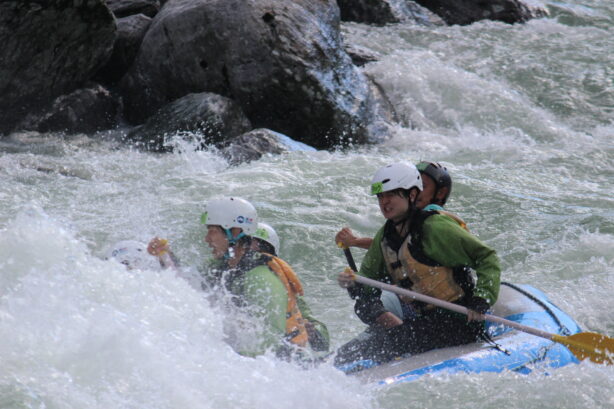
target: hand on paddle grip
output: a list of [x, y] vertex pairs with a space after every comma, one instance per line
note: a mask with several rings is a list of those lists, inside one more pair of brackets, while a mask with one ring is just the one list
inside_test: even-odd
[[346, 267], [343, 272], [339, 273], [339, 274], [337, 278], [338, 284], [343, 288], [349, 288], [355, 285], [355, 273], [348, 267]]
[[466, 306], [468, 310], [467, 313], [468, 321], [480, 321], [484, 319], [483, 314], [487, 313], [490, 308], [490, 306], [487, 301], [480, 297], [473, 296], [469, 301]]
[[335, 237], [335, 241], [340, 248], [346, 249], [353, 245], [356, 239], [356, 238], [350, 229], [346, 227], [344, 227], [337, 233]]
[[149, 243], [147, 249], [148, 253], [154, 256], [161, 257], [165, 254], [169, 252], [170, 248], [169, 247], [168, 240], [159, 238], [155, 236]]

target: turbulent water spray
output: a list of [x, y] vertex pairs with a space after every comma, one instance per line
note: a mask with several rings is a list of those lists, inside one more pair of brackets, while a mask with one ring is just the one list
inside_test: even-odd
[[[195, 271], [210, 257], [199, 220], [203, 204], [213, 196], [234, 195], [251, 199], [263, 220], [273, 225], [281, 237], [281, 254], [301, 276], [309, 305], [331, 331], [333, 347], [343, 344], [365, 328], [354, 314], [351, 301], [334, 280], [346, 263], [333, 241], [335, 233], [344, 225], [363, 235], [373, 235], [383, 221], [368, 189], [371, 174], [381, 166], [396, 160], [435, 160], [445, 163], [456, 182], [447, 207], [467, 221], [472, 232], [498, 251], [506, 281], [536, 284], [587, 330], [612, 335], [611, 293], [614, 289], [614, 266], [612, 257], [614, 169], [611, 76], [606, 75], [614, 51], [608, 35], [614, 11], [610, 2], [598, 0], [586, 6], [550, 4], [551, 17], [520, 25], [486, 22], [464, 27], [421, 28], [405, 24], [377, 28], [348, 23], [343, 28], [346, 40], [375, 50], [382, 58], [365, 66], [388, 94], [405, 123], [395, 129], [396, 136], [385, 145], [336, 151], [291, 152], [232, 167], [214, 151], [195, 151], [187, 143], [172, 155], [152, 155], [102, 141], [99, 135], [58, 138], [56, 134], [13, 135], [0, 141], [0, 360], [0, 407], [297, 408], [381, 408], [418, 407], [442, 408], [611, 407], [612, 369], [583, 364], [525, 376], [512, 373], [465, 375], [431, 378], [383, 390], [363, 385], [328, 365], [306, 371], [268, 355], [254, 359], [241, 357], [226, 343], [222, 328], [223, 313], [210, 306], [203, 294], [174, 274], [145, 271], [128, 273], [121, 264], [103, 259], [107, 247], [120, 239], [146, 242], [156, 236], [168, 238], [182, 265]], [[353, 253], [359, 264], [364, 252]]]

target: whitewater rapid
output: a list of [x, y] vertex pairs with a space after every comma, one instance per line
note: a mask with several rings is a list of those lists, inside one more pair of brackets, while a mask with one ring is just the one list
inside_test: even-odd
[[[613, 408], [613, 368], [584, 363], [548, 372], [538, 367], [530, 376], [511, 373], [425, 377], [415, 382], [389, 387], [366, 386], [326, 364], [306, 370], [266, 355], [255, 359], [238, 356], [224, 341], [222, 312], [210, 306], [204, 294], [170, 272], [144, 271], [129, 273], [121, 265], [104, 259], [108, 246], [119, 240], [133, 239], [146, 242], [154, 236], [167, 238], [184, 265], [196, 269], [210, 256], [199, 219], [204, 203], [215, 196], [242, 196], [255, 203], [261, 218], [275, 227], [281, 238], [281, 254], [301, 276], [313, 314], [328, 325], [335, 347], [364, 330], [346, 293], [336, 285], [335, 276], [346, 264], [332, 238], [343, 225], [365, 235], [373, 235], [383, 222], [374, 198], [368, 194], [369, 180], [377, 168], [396, 160], [437, 160], [446, 164], [455, 182], [448, 208], [462, 216], [476, 235], [499, 252], [505, 281], [535, 285], [585, 329], [614, 337], [613, 294], [614, 290], [614, 106], [612, 22], [614, 10], [610, 2], [596, 0], [588, 3], [550, 3], [551, 17], [513, 26], [488, 21], [465, 27], [424, 28], [402, 25], [374, 28], [351, 23], [343, 26], [345, 38], [380, 54], [380, 60], [364, 67], [389, 95], [403, 122], [385, 145], [327, 152], [299, 150], [232, 168], [215, 150], [196, 151], [193, 145], [176, 139], [177, 152], [164, 155], [139, 152], [117, 142], [120, 131], [99, 135], [18, 134], [0, 142], [0, 408], [360, 408]], [[364, 252], [356, 249], [353, 254], [359, 262]]]

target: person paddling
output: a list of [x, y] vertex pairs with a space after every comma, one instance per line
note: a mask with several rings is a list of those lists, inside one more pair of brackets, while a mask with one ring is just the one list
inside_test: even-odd
[[[313, 351], [322, 352], [328, 352], [330, 343], [329, 333], [325, 324], [314, 317], [307, 303], [304, 299], [302, 292], [296, 296], [297, 301], [297, 305], [304, 319], [304, 324], [308, 334], [309, 344]], [[252, 245], [250, 249], [273, 256], [277, 263], [283, 266], [285, 270], [292, 271], [292, 268], [282, 259], [278, 258], [278, 250], [280, 246], [279, 236], [272, 226], [263, 222], [259, 222], [258, 227], [252, 238]]]
[[242, 325], [250, 334], [259, 324], [263, 326], [263, 330], [259, 332], [259, 337], [236, 343], [233, 347], [242, 355], [251, 356], [261, 355], [268, 350], [273, 350], [277, 356], [286, 358], [300, 354], [308, 345], [308, 335], [301, 312], [297, 305], [297, 296], [302, 293], [302, 286], [297, 277], [274, 257], [251, 249], [253, 235], [257, 231], [258, 219], [256, 210], [252, 204], [242, 198], [227, 197], [208, 201], [201, 217], [201, 223], [206, 225], [207, 233], [204, 240], [212, 250], [213, 256], [219, 263], [212, 271], [218, 284], [217, 290], [229, 296], [234, 307], [250, 316], [250, 322], [240, 322], [239, 331]]
[[[419, 194], [415, 204], [416, 208], [428, 211], [434, 211], [445, 212], [444, 207], [452, 191], [452, 179], [446, 167], [437, 162], [421, 161], [416, 166], [422, 178], [423, 188]], [[369, 237], [356, 237], [348, 227], [344, 227], [335, 235], [335, 243], [345, 248], [356, 247], [367, 249], [371, 246], [373, 239]], [[386, 309], [402, 319], [407, 315], [413, 315], [413, 309], [411, 305], [401, 302], [397, 294], [383, 290], [381, 297], [383, 304]], [[456, 219], [463, 226], [467, 225], [461, 218], [454, 214], [447, 212], [445, 213]]]
[[[347, 289], [355, 302], [355, 311], [359, 318], [374, 329], [373, 336], [352, 341], [339, 348], [335, 361], [339, 365], [362, 359], [385, 361], [407, 353], [414, 354], [436, 348], [474, 342], [484, 334], [484, 322], [475, 321], [481, 313], [486, 312], [497, 300], [500, 282], [500, 266], [496, 252], [467, 231], [456, 219], [438, 211], [419, 210], [416, 205], [418, 195], [423, 189], [422, 178], [416, 166], [405, 163], [395, 163], [379, 169], [372, 179], [371, 193], [377, 196], [381, 212], [387, 221], [377, 233], [363, 260], [358, 274], [378, 281], [387, 282], [430, 296], [462, 305], [471, 310], [468, 317], [433, 306], [409, 300], [403, 300], [412, 306], [413, 314], [402, 319], [385, 309], [380, 298], [380, 290], [355, 283], [352, 273], [346, 270], [338, 275], [339, 285]], [[475, 285], [466, 267], [474, 269], [477, 276]]]
[[[415, 204], [416, 208], [428, 211], [443, 211], [452, 189], [452, 179], [446, 167], [437, 162], [421, 161], [416, 166], [422, 178], [423, 188], [419, 195]], [[341, 243], [345, 248], [356, 247], [367, 249], [371, 246], [373, 239], [369, 237], [356, 237], [348, 227], [344, 227], [335, 235], [335, 243]]]

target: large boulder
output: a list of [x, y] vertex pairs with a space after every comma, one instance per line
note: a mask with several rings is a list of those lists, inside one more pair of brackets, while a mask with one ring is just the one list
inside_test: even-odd
[[434, 13], [411, 0], [337, 0], [340, 10], [340, 16], [343, 21], [351, 21], [376, 25], [384, 25], [389, 23], [414, 22], [421, 25], [430, 26], [436, 26], [445, 25], [444, 21]]
[[214, 92], [231, 98], [239, 103], [254, 126], [274, 129], [316, 147], [327, 148], [351, 139], [356, 143], [377, 142], [381, 137], [371, 125], [380, 119], [374, 109], [375, 97], [366, 78], [352, 62], [343, 49], [339, 28], [339, 11], [335, 0], [169, 0], [155, 17], [145, 37], [135, 62], [121, 83], [125, 100], [127, 119], [140, 123], [170, 101], [193, 92]]
[[107, 5], [109, 8], [117, 18], [127, 17], [132, 15], [143, 14], [150, 17], [155, 16], [161, 7], [159, 0], [106, 0]]
[[58, 96], [69, 93], [83, 85], [106, 61], [110, 55], [115, 37], [115, 19], [102, 0], [32, 0], [30, 1], [0, 1], [0, 96], [0, 132], [8, 132], [28, 112], [47, 104]]
[[525, 22], [533, 18], [545, 17], [548, 13], [544, 7], [532, 5], [520, 0], [416, 0], [416, 2], [432, 11], [441, 17], [448, 24], [468, 25], [478, 21], [486, 19], [500, 21], [511, 24]]
[[227, 141], [219, 152], [228, 160], [229, 164], [234, 165], [260, 159], [264, 154], [280, 154], [289, 150], [280, 137], [281, 135], [268, 129], [260, 128], [251, 131], [238, 136]]
[[143, 14], [137, 14], [126, 17], [117, 19], [117, 37], [114, 44], [112, 53], [105, 66], [95, 75], [103, 83], [114, 85], [121, 79], [131, 66], [137, 54], [143, 39], [152, 20], [151, 18]]
[[227, 98], [213, 93], [199, 93], [197, 94], [189, 94], [163, 107], [142, 126], [135, 128], [128, 134], [128, 138], [139, 146], [151, 151], [168, 151], [173, 149], [168, 143], [171, 137], [179, 134], [186, 138], [197, 139], [199, 144], [219, 146], [229, 139], [235, 137], [252, 129], [251, 124], [237, 103]]
[[69, 94], [58, 97], [45, 109], [40, 112], [28, 114], [18, 127], [22, 130], [34, 130], [40, 132], [50, 132], [59, 131], [67, 133], [89, 133], [112, 128], [117, 125], [117, 120], [120, 110], [120, 104], [117, 98], [101, 85], [92, 83], [90, 86], [74, 91]]

